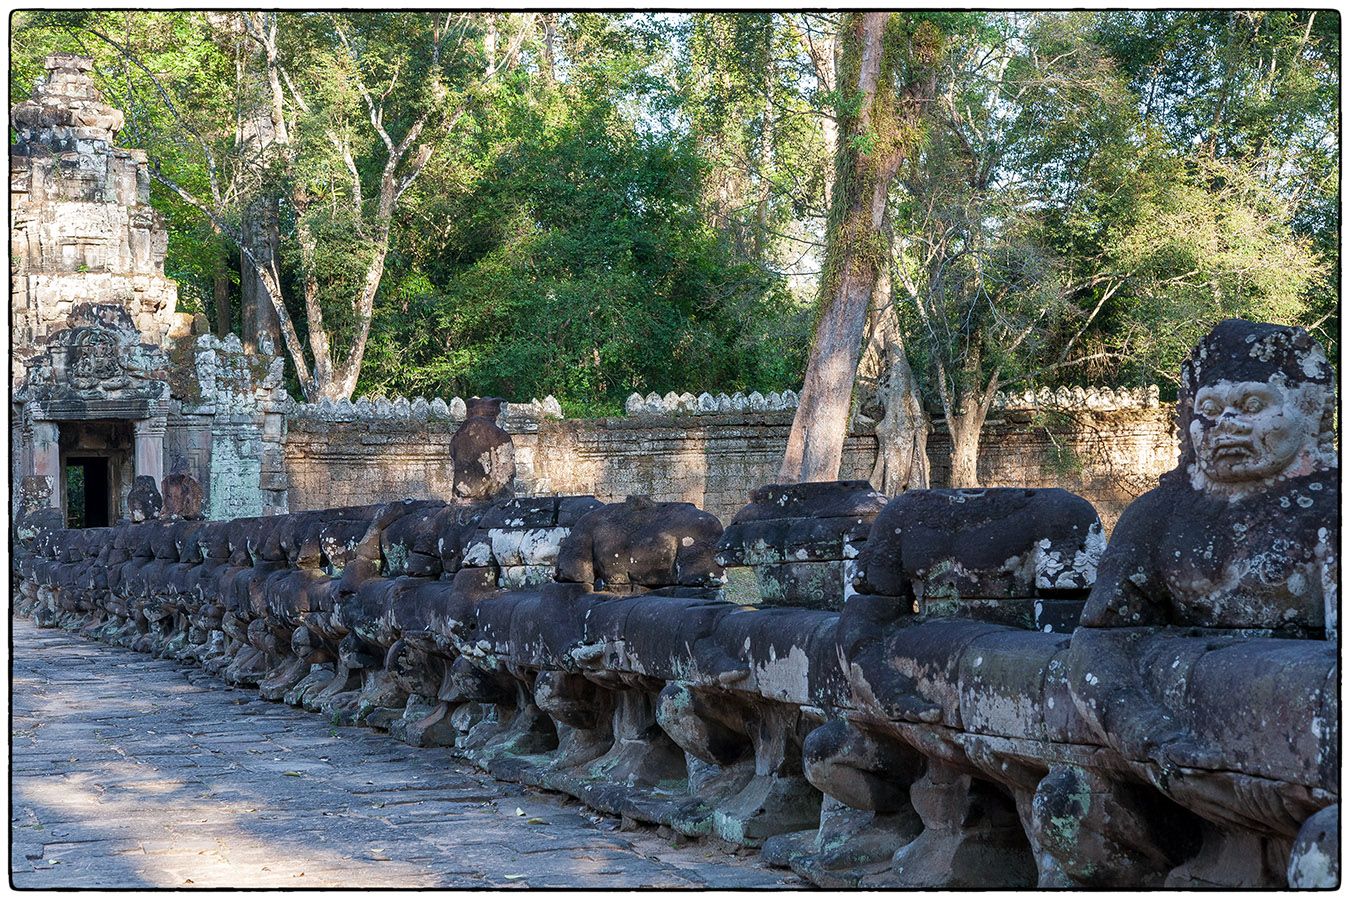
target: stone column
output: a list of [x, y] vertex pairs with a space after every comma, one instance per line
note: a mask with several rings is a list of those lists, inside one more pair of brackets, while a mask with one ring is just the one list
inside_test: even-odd
[[284, 444], [286, 433], [285, 405], [289, 399], [283, 388], [277, 387], [262, 405], [261, 459], [259, 487], [263, 495], [263, 515], [284, 514], [288, 512], [288, 477], [285, 469]]
[[135, 435], [134, 472], [135, 476], [148, 475], [154, 479], [156, 487], [160, 487], [164, 473], [164, 443], [166, 428], [166, 417], [159, 416], [149, 419], [139, 420], [134, 423]]
[[30, 424], [32, 475], [48, 478], [51, 489], [51, 505], [57, 508], [61, 507], [61, 462], [59, 442], [59, 423], [48, 421], [34, 421]]

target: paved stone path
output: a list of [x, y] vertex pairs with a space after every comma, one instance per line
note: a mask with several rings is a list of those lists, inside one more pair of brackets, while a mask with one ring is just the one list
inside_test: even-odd
[[648, 829], [619, 832], [619, 821], [596, 814], [567, 798], [493, 780], [438, 749], [414, 749], [368, 729], [331, 727], [316, 715], [258, 699], [199, 670], [12, 619], [11, 874], [18, 888], [99, 887], [668, 887], [781, 887], [802, 885], [795, 877], [697, 842], [677, 848]]

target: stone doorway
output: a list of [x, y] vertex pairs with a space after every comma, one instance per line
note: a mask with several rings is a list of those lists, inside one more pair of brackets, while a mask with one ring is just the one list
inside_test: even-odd
[[66, 459], [65, 470], [66, 521], [69, 528], [107, 527], [112, 521], [114, 495], [112, 491], [110, 461], [108, 457], [72, 457]]
[[60, 502], [69, 528], [109, 526], [126, 514], [126, 497], [134, 480], [133, 461], [133, 424], [128, 421], [80, 421], [59, 423], [61, 459]]

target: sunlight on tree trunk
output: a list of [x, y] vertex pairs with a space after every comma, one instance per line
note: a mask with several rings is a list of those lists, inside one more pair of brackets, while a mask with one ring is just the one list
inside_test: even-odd
[[846, 118], [839, 147], [822, 285], [822, 307], [802, 391], [779, 476], [781, 482], [829, 481], [838, 478], [865, 323], [879, 269], [887, 265], [889, 243], [884, 230], [887, 194], [900, 163], [913, 151], [918, 139], [919, 104], [934, 93], [935, 82], [930, 71], [941, 38], [927, 21], [911, 38], [908, 54], [912, 59], [910, 82], [897, 90], [894, 60], [885, 66], [884, 44], [891, 13], [863, 13], [846, 16], [841, 35], [840, 84], [855, 84], [860, 101], [857, 116]]
[[275, 204], [272, 198], [260, 198], [246, 208], [242, 228], [243, 239], [252, 253], [241, 258], [241, 327], [243, 343], [253, 351], [265, 343], [279, 350], [280, 329], [278, 316], [259, 270], [271, 264], [279, 252], [279, 237]]
[[950, 486], [956, 488], [980, 487], [977, 469], [978, 454], [980, 443], [980, 435], [983, 417], [975, 415], [968, 405], [966, 412], [958, 414], [948, 419], [948, 425], [952, 443], [950, 458]]

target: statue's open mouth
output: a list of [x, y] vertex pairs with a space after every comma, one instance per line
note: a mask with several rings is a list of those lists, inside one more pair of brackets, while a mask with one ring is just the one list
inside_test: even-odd
[[1216, 460], [1224, 460], [1228, 459], [1239, 460], [1246, 459], [1252, 455], [1252, 449], [1247, 442], [1226, 441], [1215, 443], [1212, 457]]

